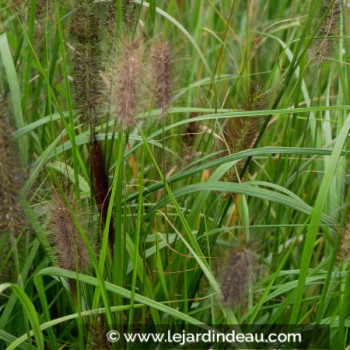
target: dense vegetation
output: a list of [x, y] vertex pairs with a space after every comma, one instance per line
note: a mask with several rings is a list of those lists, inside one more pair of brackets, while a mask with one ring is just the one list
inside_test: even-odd
[[349, 17], [347, 2], [338, 0], [113, 0], [2, 0], [0, 7], [0, 349], [86, 349], [132, 348], [130, 344], [117, 345], [107, 341], [105, 334], [112, 329], [139, 331], [146, 327], [166, 324], [169, 329], [182, 329], [188, 325], [261, 324], [323, 324], [331, 326], [331, 349], [345, 349], [349, 343], [350, 241], [348, 135], [350, 126]]

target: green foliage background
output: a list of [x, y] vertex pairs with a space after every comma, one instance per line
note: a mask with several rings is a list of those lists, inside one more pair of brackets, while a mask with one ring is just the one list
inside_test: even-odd
[[[93, 335], [90, 331], [98, 314], [103, 314], [108, 330], [123, 323], [131, 331], [148, 324], [223, 324], [227, 323], [326, 324], [331, 326], [331, 349], [344, 349], [348, 344], [350, 278], [347, 241], [350, 231], [348, 219], [349, 192], [348, 168], [349, 144], [347, 140], [350, 126], [349, 15], [346, 0], [330, 36], [320, 35], [320, 29], [327, 21], [335, 1], [311, 0], [194, 0], [134, 1], [137, 16], [133, 27], [136, 38], [142, 36], [147, 47], [164, 38], [173, 50], [174, 91], [172, 104], [166, 119], [159, 120], [160, 113], [145, 90], [147, 102], [136, 118], [136, 124], [126, 132], [114, 130], [113, 120], [102, 119], [96, 130], [108, 160], [111, 199], [108, 214], [115, 222], [116, 248], [113, 257], [109, 252], [107, 235], [109, 226], [97, 228], [98, 216], [93, 200], [89, 167], [90, 130], [74, 108], [72, 79], [74, 40], [71, 31], [75, 6], [73, 1], [5, 1], [0, 1], [0, 87], [24, 174], [21, 204], [26, 218], [26, 226], [19, 229], [18, 241], [22, 249], [13, 281], [3, 280], [0, 286], [0, 348], [45, 349], [90, 348]], [[48, 235], [53, 185], [63, 179], [74, 186], [75, 201], [84, 215], [73, 219], [90, 253], [91, 269], [83, 274], [61, 269]], [[221, 283], [225, 278], [227, 257], [238, 249], [247, 249], [254, 258], [246, 293], [235, 306], [222, 303]], [[236, 118], [254, 120], [257, 136], [243, 149], [233, 149], [225, 139], [225, 126]], [[106, 29], [101, 25], [103, 65], [118, 57], [111, 51]], [[252, 110], [244, 106], [257, 88], [265, 95], [264, 107]], [[246, 164], [245, 177], [233, 182], [228, 175], [239, 164]], [[197, 127], [193, 145], [187, 145], [184, 135], [193, 121]], [[115, 16], [119, 30], [113, 41], [121, 42], [122, 17]], [[106, 2], [98, 1], [99, 17], [106, 17]], [[318, 49], [326, 39], [328, 48], [319, 60]], [[76, 280], [77, 294], [72, 293], [72, 280]], [[345, 254], [339, 262], [339, 244]]]

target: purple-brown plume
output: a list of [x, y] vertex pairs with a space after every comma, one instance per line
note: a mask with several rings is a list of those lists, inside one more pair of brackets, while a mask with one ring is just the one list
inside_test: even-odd
[[[127, 35], [133, 32], [133, 26], [135, 25], [136, 13], [136, 4], [129, 0], [122, 0], [122, 12], [123, 32]], [[106, 21], [105, 19], [106, 26], [111, 37], [115, 39], [117, 32], [117, 0], [112, 0], [107, 3], [106, 10]]]
[[[20, 205], [21, 191], [23, 184], [23, 180], [22, 173], [20, 169], [19, 163], [15, 146], [13, 142], [11, 129], [4, 111], [4, 102], [0, 99], [0, 237], [6, 241], [0, 255], [1, 265], [10, 249], [13, 245], [18, 235], [24, 228], [24, 214]], [[1, 275], [8, 277], [12, 271], [0, 271]], [[12, 257], [10, 261], [12, 265], [11, 270], [13, 270], [13, 262]]]
[[116, 67], [112, 69], [113, 75], [115, 72], [116, 78], [111, 87], [111, 99], [112, 101], [111, 114], [115, 117], [117, 125], [126, 128], [130, 127], [134, 124], [136, 115], [139, 109], [143, 91], [142, 86], [145, 76], [143, 70], [143, 46], [141, 42], [137, 41], [130, 43], [125, 40], [122, 50], [122, 56]]
[[251, 258], [248, 251], [245, 249], [238, 248], [233, 250], [230, 255], [227, 263], [224, 270], [224, 280], [221, 288], [223, 296], [223, 302], [227, 305], [236, 305], [246, 293], [252, 266]]
[[[243, 150], [249, 149], [253, 146], [259, 131], [260, 117], [239, 117], [237, 118], [231, 118], [227, 120], [223, 129], [225, 140], [230, 150], [230, 153], [233, 154]], [[245, 101], [242, 106], [244, 110], [249, 111], [259, 110], [263, 109], [266, 103], [266, 94], [261, 92], [259, 89], [255, 89], [248, 97]], [[233, 168], [229, 175], [230, 181], [237, 182], [237, 178], [235, 170]], [[236, 163], [236, 168], [239, 175], [244, 165], [244, 160], [239, 161], [241, 162]]]
[[74, 33], [76, 40], [76, 47], [74, 61], [74, 68], [73, 72], [75, 92], [74, 96], [77, 108], [79, 113], [83, 119], [91, 128], [98, 124], [99, 118], [101, 99], [101, 94], [102, 80], [100, 74], [101, 57], [99, 43], [100, 43], [99, 26], [99, 19], [96, 4], [93, 0], [77, 0], [76, 5], [76, 10], [73, 22]]
[[109, 330], [104, 316], [103, 315], [99, 315], [99, 316], [94, 317], [92, 322], [94, 322], [90, 325], [91, 339], [91, 349], [94, 350], [108, 350], [112, 349], [111, 342], [109, 342], [106, 336]]
[[[110, 200], [110, 196], [108, 180], [108, 175], [105, 166], [104, 158], [103, 153], [101, 146], [95, 136], [90, 146], [91, 178], [92, 176], [94, 196], [97, 207], [103, 223], [106, 224], [107, 214], [108, 208]], [[114, 232], [112, 219], [110, 223], [109, 234], [109, 242], [112, 249], [114, 242]]]
[[[78, 230], [71, 212], [62, 195], [56, 188], [53, 194], [53, 202], [51, 205], [51, 217], [49, 225], [51, 233], [51, 241], [58, 257], [59, 263], [62, 268], [74, 271], [76, 271], [76, 263], [77, 263], [79, 271], [86, 271], [90, 264], [90, 260], [88, 251], [79, 231]], [[72, 209], [74, 208], [74, 202], [69, 189], [66, 185], [64, 191], [66, 197]], [[80, 224], [81, 222], [79, 213], [74, 213]]]
[[172, 55], [171, 50], [168, 43], [161, 40], [152, 51], [152, 74], [153, 72], [152, 80], [155, 85], [155, 100], [156, 106], [162, 110], [161, 115], [162, 119], [166, 116], [168, 109], [171, 103], [173, 88], [172, 69]]
[[350, 211], [349, 211], [346, 217], [343, 229], [342, 230], [340, 240], [338, 247], [336, 258], [337, 265], [341, 265], [342, 263], [350, 258]]
[[315, 61], [319, 63], [323, 63], [328, 57], [332, 55], [333, 47], [336, 40], [334, 37], [338, 34], [339, 23], [340, 17], [342, 10], [342, 1], [337, 0], [332, 4], [332, 0], [323, 0], [320, 13], [320, 18], [322, 18], [326, 10], [331, 6], [332, 6], [330, 10], [324, 20], [316, 36], [322, 38], [315, 40], [311, 48], [311, 54]]

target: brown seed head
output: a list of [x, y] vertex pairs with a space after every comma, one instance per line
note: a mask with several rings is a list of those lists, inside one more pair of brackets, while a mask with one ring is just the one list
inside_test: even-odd
[[102, 149], [99, 143], [95, 137], [91, 144], [90, 149], [91, 171], [93, 182], [94, 194], [97, 206], [103, 220], [105, 222], [107, 214], [107, 210], [109, 202], [109, 193], [108, 176], [105, 168], [105, 164]]
[[[230, 151], [229, 153], [234, 153], [251, 148], [254, 144], [258, 134], [260, 121], [260, 117], [241, 117], [228, 119], [223, 129], [225, 140]], [[266, 104], [267, 95], [257, 88], [248, 96], [242, 105], [243, 109], [247, 111], [262, 110]], [[244, 165], [244, 160], [236, 163], [236, 168], [239, 175]], [[229, 175], [230, 181], [235, 182], [237, 181], [236, 171], [233, 170]]]
[[[122, 12], [123, 30], [124, 34], [128, 35], [133, 32], [133, 26], [135, 25], [136, 13], [136, 4], [129, 0], [122, 0]], [[107, 11], [105, 21], [107, 29], [111, 37], [115, 39], [117, 28], [116, 29], [117, 19], [117, 0], [112, 0], [107, 3], [106, 9]]]
[[342, 264], [342, 263], [350, 258], [350, 210], [347, 215], [343, 229], [341, 233], [341, 236], [337, 252], [336, 261], [338, 266]]
[[107, 350], [112, 349], [111, 342], [109, 342], [106, 336], [107, 335], [109, 329], [105, 319], [106, 318], [101, 315], [94, 317], [92, 322], [93, 322], [90, 326], [90, 331], [92, 336], [91, 339], [91, 348], [94, 350], [100, 350], [102, 349]]
[[[90, 260], [88, 252], [80, 233], [77, 228], [70, 210], [61, 194], [58, 190], [54, 190], [53, 201], [51, 208], [51, 216], [50, 225], [52, 242], [58, 256], [59, 262], [62, 268], [74, 271], [76, 270], [76, 262], [78, 262], [78, 267], [79, 271], [85, 271], [90, 264]], [[65, 194], [72, 208], [74, 208], [74, 204], [68, 188], [64, 188]], [[76, 215], [79, 221], [79, 215]]]
[[117, 125], [126, 128], [134, 125], [136, 115], [140, 105], [140, 101], [142, 97], [142, 85], [144, 76], [143, 71], [143, 64], [142, 60], [143, 54], [143, 46], [141, 42], [135, 41], [132, 43], [125, 41], [123, 47], [123, 51], [120, 63], [115, 69], [111, 69], [116, 73], [116, 81], [112, 83], [111, 90], [111, 96], [112, 102], [111, 113], [116, 119]]
[[317, 34], [320, 39], [315, 40], [311, 48], [311, 54], [316, 63], [324, 63], [328, 57], [332, 55], [332, 51], [333, 46], [336, 41], [334, 37], [338, 34], [339, 20], [341, 15], [342, 9], [342, 1], [337, 0], [332, 4], [332, 0], [324, 0], [321, 7], [320, 16], [322, 18], [326, 10], [331, 6], [332, 6], [330, 10], [324, 20]]
[[224, 281], [221, 288], [223, 295], [223, 302], [228, 305], [235, 305], [239, 302], [246, 292], [251, 271], [252, 265], [251, 258], [248, 251], [245, 249], [236, 249], [231, 252], [228, 261], [225, 267], [224, 276]]
[[0, 276], [2, 280], [8, 282], [13, 280], [14, 265], [13, 254], [7, 262], [4, 269], [1, 268], [4, 261], [11, 248], [19, 249], [18, 248], [15, 240], [23, 229], [25, 225], [25, 217], [20, 203], [21, 195], [21, 190], [23, 186], [23, 178], [18, 161], [16, 149], [13, 142], [12, 136], [12, 132], [5, 114], [4, 103], [0, 98], [0, 234], [3, 244], [0, 251]]
[[99, 118], [99, 112], [101, 100], [101, 92], [102, 82], [100, 74], [100, 68], [101, 62], [99, 42], [100, 42], [99, 33], [99, 19], [96, 5], [93, 0], [77, 0], [76, 8], [77, 8], [73, 23], [74, 33], [76, 40], [76, 48], [74, 56], [74, 68], [73, 72], [75, 91], [75, 100], [77, 108], [84, 121], [91, 126], [95, 126], [98, 122]]
[[155, 100], [156, 106], [162, 109], [162, 116], [164, 118], [171, 103], [173, 89], [172, 70], [172, 54], [168, 43], [166, 42], [160, 41], [157, 46], [153, 49], [152, 56], [153, 61], [152, 64], [153, 78], [152, 80], [155, 84]]
[[23, 227], [24, 216], [19, 202], [20, 198], [20, 192], [23, 185], [21, 173], [15, 148], [12, 137], [12, 132], [3, 109], [3, 102], [0, 101], [0, 235], [7, 234], [16, 237]]
[[[106, 223], [108, 208], [110, 200], [110, 194], [108, 180], [108, 174], [105, 167], [105, 163], [102, 149], [100, 144], [95, 136], [90, 146], [91, 175], [93, 186], [94, 196], [97, 207], [103, 223]], [[114, 242], [114, 236], [113, 219], [111, 219], [109, 230], [109, 239], [110, 247], [113, 248]]]

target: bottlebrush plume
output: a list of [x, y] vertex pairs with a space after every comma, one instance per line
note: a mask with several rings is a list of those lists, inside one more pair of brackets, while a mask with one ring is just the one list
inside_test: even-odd
[[227, 305], [235, 305], [241, 300], [242, 296], [246, 293], [250, 274], [252, 266], [251, 260], [248, 250], [239, 248], [232, 251], [230, 255], [227, 263], [225, 267], [224, 276], [224, 281], [221, 288], [223, 295], [223, 302]]
[[102, 149], [99, 143], [95, 136], [90, 148], [90, 152], [91, 168], [93, 183], [94, 190], [94, 194], [97, 206], [103, 220], [105, 222], [107, 214], [107, 210], [109, 201], [109, 193], [108, 176], [106, 172], [104, 159]]
[[[23, 185], [23, 178], [21, 174], [19, 163], [17, 157], [17, 153], [13, 142], [11, 129], [6, 117], [4, 109], [4, 102], [0, 100], [0, 237], [6, 241], [0, 255], [0, 267], [11, 247], [14, 248], [13, 246], [18, 235], [24, 229], [24, 215], [20, 204], [21, 194], [20, 192]], [[11, 271], [0, 271], [2, 276], [9, 278], [9, 274], [13, 271], [13, 262], [11, 257], [12, 264]]]
[[152, 81], [155, 83], [155, 100], [156, 106], [162, 110], [162, 119], [166, 115], [169, 107], [171, 103], [173, 88], [172, 71], [172, 55], [171, 50], [168, 43], [161, 40], [152, 51], [152, 55], [153, 63], [152, 67], [153, 77]]
[[111, 342], [109, 342], [106, 336], [109, 330], [104, 316], [98, 316], [97, 317], [93, 319], [93, 324], [90, 325], [91, 339], [91, 349], [94, 350], [100, 350], [102, 349], [107, 350], [112, 349]]
[[[80, 233], [77, 228], [70, 210], [63, 197], [59, 191], [55, 188], [53, 196], [53, 202], [51, 206], [51, 217], [49, 226], [51, 231], [51, 238], [53, 246], [57, 254], [60, 266], [65, 269], [76, 271], [76, 263], [77, 261], [79, 271], [86, 271], [90, 264], [90, 260], [88, 252]], [[68, 187], [64, 187], [64, 192], [72, 208], [74, 208], [74, 203]], [[75, 214], [79, 222], [80, 214]]]
[[332, 0], [324, 0], [321, 7], [320, 16], [322, 18], [326, 10], [331, 6], [332, 6], [330, 10], [324, 20], [317, 34], [322, 39], [315, 40], [312, 46], [311, 53], [316, 62], [322, 63], [331, 55], [332, 51], [332, 47], [336, 40], [334, 37], [338, 34], [338, 28], [340, 17], [342, 10], [342, 1], [337, 0], [332, 4]]
[[20, 175], [21, 172], [18, 163], [17, 154], [13, 143], [11, 130], [1, 106], [0, 107], [0, 185], [0, 230], [1, 234], [8, 233], [17, 236], [18, 229], [23, 229], [23, 216], [21, 208], [19, 204], [20, 195], [20, 191], [22, 187], [22, 179]]
[[[132, 31], [134, 24], [135, 26], [136, 10], [136, 4], [129, 0], [122, 0], [122, 14], [123, 28], [124, 34], [129, 35]], [[106, 23], [107, 28], [111, 36], [115, 38], [117, 27], [116, 29], [117, 19], [117, 0], [113, 0], [108, 2], [107, 6]]]
[[342, 231], [341, 234], [340, 241], [338, 247], [336, 259], [337, 265], [341, 265], [342, 263], [350, 258], [350, 211], [349, 211], [345, 220], [344, 226]]
[[76, 38], [76, 49], [75, 51], [73, 77], [74, 76], [75, 95], [74, 95], [77, 108], [84, 121], [93, 127], [98, 123], [99, 117], [99, 111], [101, 100], [101, 92], [102, 82], [100, 74], [100, 68], [101, 60], [99, 42], [100, 44], [99, 29], [99, 19], [96, 5], [94, 0], [77, 0], [76, 7], [76, 14], [73, 22], [74, 34]]
[[[107, 214], [108, 208], [110, 200], [110, 194], [108, 180], [108, 175], [106, 171], [103, 153], [100, 143], [97, 140], [95, 136], [90, 146], [91, 178], [92, 176], [94, 195], [95, 201], [103, 223], [106, 224]], [[113, 248], [114, 242], [114, 235], [113, 220], [111, 220], [109, 230], [109, 243], [111, 248]]]
[[112, 70], [112, 75], [116, 75], [116, 79], [111, 79], [112, 83], [110, 90], [112, 104], [111, 109], [111, 114], [116, 120], [116, 124], [125, 128], [127, 128], [134, 125], [136, 115], [139, 109], [143, 90], [142, 86], [144, 82], [145, 75], [143, 70], [144, 66], [142, 61], [144, 49], [143, 44], [139, 41], [135, 41], [131, 43], [125, 40], [122, 49], [122, 56], [120, 60], [117, 64], [113, 64]]
[[234, 123], [231, 123], [232, 129], [231, 127], [230, 132], [225, 139], [229, 139], [228, 145], [232, 146], [232, 151], [237, 152], [243, 150], [248, 149], [252, 147], [255, 141], [257, 134], [257, 120], [253, 117], [238, 117], [240, 118], [235, 118]]
[[[226, 124], [223, 129], [225, 140], [232, 154], [243, 150], [249, 149], [254, 145], [259, 129], [260, 121], [261, 117], [241, 117], [228, 119]], [[259, 110], [263, 109], [266, 104], [267, 95], [257, 88], [251, 93], [242, 105], [243, 109], [249, 111]], [[237, 177], [234, 168], [229, 175], [230, 181], [237, 182]], [[244, 165], [244, 160], [236, 163], [236, 168], [239, 175]]]

